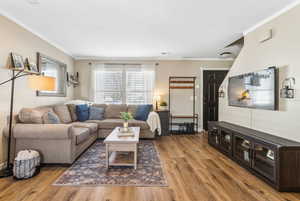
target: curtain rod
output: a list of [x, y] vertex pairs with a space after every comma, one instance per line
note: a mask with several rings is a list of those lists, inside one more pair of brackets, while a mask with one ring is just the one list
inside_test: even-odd
[[[96, 64], [113, 65], [139, 65], [148, 64], [152, 64], [156, 66], [160, 65], [158, 64], [160, 63], [114, 63], [100, 62], [94, 62], [95, 65]], [[93, 64], [93, 62], [89, 62], [88, 64], [91, 65]]]

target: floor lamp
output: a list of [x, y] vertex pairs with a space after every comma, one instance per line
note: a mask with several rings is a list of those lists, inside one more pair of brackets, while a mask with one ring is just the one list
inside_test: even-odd
[[0, 171], [0, 178], [12, 176], [13, 174], [13, 165], [10, 164], [11, 139], [12, 135], [13, 112], [14, 100], [15, 80], [21, 77], [28, 76], [29, 88], [36, 90], [51, 91], [55, 89], [55, 78], [41, 75], [33, 72], [29, 72], [22, 70], [12, 70], [12, 77], [4, 82], [0, 83], [0, 86], [9, 82], [11, 82], [11, 91], [10, 104], [9, 125], [8, 138], [7, 163], [6, 167], [4, 170]]

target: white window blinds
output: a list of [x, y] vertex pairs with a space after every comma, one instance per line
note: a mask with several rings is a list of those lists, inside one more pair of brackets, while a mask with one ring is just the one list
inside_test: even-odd
[[93, 98], [95, 102], [99, 103], [114, 104], [152, 104], [152, 99], [154, 91], [155, 75], [155, 68], [151, 65], [133, 65], [107, 64], [95, 66], [94, 72], [93, 70], [94, 81], [91, 81], [95, 84], [94, 89], [94, 94]]

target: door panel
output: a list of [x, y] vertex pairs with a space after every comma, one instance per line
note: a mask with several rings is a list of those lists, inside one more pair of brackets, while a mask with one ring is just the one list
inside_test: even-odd
[[228, 72], [229, 71], [212, 71], [207, 70], [203, 71], [203, 127], [206, 131], [208, 126], [207, 123], [209, 121], [218, 121], [218, 105], [219, 103], [218, 90], [221, 84], [225, 78]]

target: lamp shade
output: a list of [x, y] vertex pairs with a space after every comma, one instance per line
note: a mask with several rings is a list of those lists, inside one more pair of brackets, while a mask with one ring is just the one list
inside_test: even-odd
[[154, 95], [154, 100], [156, 101], [160, 101], [161, 100], [161, 96], [159, 95]]
[[28, 85], [31, 89], [43, 91], [51, 91], [55, 90], [55, 78], [53, 77], [37, 75], [32, 75], [28, 77]]

